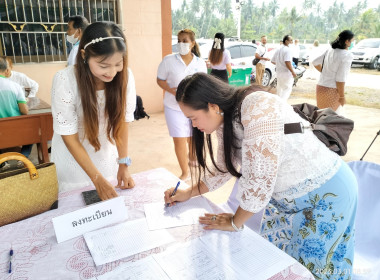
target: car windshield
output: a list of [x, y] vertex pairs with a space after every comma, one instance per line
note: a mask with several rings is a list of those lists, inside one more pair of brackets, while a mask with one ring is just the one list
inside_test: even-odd
[[368, 48], [379, 48], [380, 46], [380, 40], [364, 40], [360, 41], [357, 45], [357, 47]]

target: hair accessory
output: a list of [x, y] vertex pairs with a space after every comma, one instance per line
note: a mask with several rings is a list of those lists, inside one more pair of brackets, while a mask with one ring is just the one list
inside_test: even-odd
[[222, 40], [218, 38], [214, 38], [214, 43], [215, 41], [213, 48], [216, 49], [221, 49], [221, 44]]
[[94, 44], [100, 42], [104, 40], [111, 39], [120, 39], [124, 41], [124, 38], [120, 37], [111, 36], [109, 37], [101, 37], [94, 39], [85, 45], [84, 48], [85, 50], [89, 45]]

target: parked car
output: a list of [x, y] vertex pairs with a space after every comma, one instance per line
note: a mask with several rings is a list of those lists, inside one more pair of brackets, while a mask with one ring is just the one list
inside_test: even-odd
[[[250, 75], [251, 73], [255, 74], [256, 70], [256, 66], [252, 66], [252, 62], [255, 57], [256, 49], [257, 46], [251, 43], [245, 42], [225, 41], [225, 48], [230, 51], [231, 56], [232, 76], [229, 80], [230, 80], [230, 84], [239, 85], [248, 85], [250, 82]], [[267, 86], [275, 79], [276, 75], [275, 71], [275, 67], [272, 63], [268, 62], [266, 66], [265, 72], [263, 78], [263, 85]], [[203, 44], [200, 47], [201, 57], [206, 60], [208, 59], [208, 55], [211, 49], [213, 41], [211, 39], [211, 42]], [[268, 52], [269, 55], [271, 52]]]
[[302, 56], [303, 58], [308, 51], [307, 47], [304, 45], [299, 45], [300, 49], [299, 59], [298, 57], [299, 62], [302, 62]]
[[373, 38], [369, 39], [365, 39], [361, 40], [358, 44], [351, 49], [351, 51], [354, 57], [353, 60], [352, 64], [362, 64], [366, 67], [367, 67], [371, 69], [375, 69], [378, 67], [378, 63], [380, 56], [380, 38]]
[[378, 71], [380, 71], [380, 59], [379, 57], [377, 68]]

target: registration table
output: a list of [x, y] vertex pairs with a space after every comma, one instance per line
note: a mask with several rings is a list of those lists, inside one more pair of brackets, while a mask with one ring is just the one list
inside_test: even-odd
[[0, 149], [10, 148], [13, 147], [31, 144], [37, 144], [39, 163], [49, 162], [47, 142], [52, 139], [53, 133], [53, 123], [50, 105], [36, 97], [28, 98], [27, 106], [28, 104], [29, 111], [28, 115], [24, 115], [15, 117], [4, 118], [0, 118]]
[[[149, 255], [163, 252], [169, 245], [147, 251], [110, 263], [96, 267], [83, 237], [78, 237], [58, 244], [56, 238], [52, 223], [52, 218], [81, 208], [85, 206], [81, 193], [86, 190], [94, 188], [90, 186], [82, 189], [59, 194], [59, 208], [19, 222], [0, 227], [0, 279], [84, 279], [92, 279], [111, 271], [123, 264], [145, 258]], [[174, 186], [179, 179], [165, 169], [159, 168], [133, 175], [136, 184], [135, 188], [127, 190], [117, 190], [118, 194], [124, 198], [128, 211], [128, 220], [144, 218], [144, 204], [154, 202], [161, 201], [163, 197], [163, 191], [169, 187]], [[200, 224], [167, 229], [177, 242], [188, 241], [207, 233]], [[270, 278], [273, 280], [288, 279], [314, 279], [310, 272], [299, 263], [296, 263]], [[9, 259], [9, 253], [12, 246], [14, 253], [12, 265], [12, 273], [8, 275]], [[216, 213], [221, 212], [219, 207], [209, 202]]]

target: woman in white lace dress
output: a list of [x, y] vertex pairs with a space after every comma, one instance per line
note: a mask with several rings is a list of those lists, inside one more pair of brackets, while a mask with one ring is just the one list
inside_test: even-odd
[[72, 66], [60, 71], [55, 75], [52, 88], [52, 109], [54, 132], [52, 143], [52, 160], [56, 165], [60, 192], [69, 191], [93, 184], [102, 200], [118, 196], [109, 180], [118, 179], [118, 187], [125, 188], [134, 187], [134, 182], [129, 173], [128, 166], [132, 162], [128, 156], [128, 122], [134, 121], [133, 114], [136, 102], [136, 96], [134, 80], [132, 73], [127, 67], [127, 53], [126, 40], [120, 28], [115, 24], [107, 22], [96, 22], [86, 28], [79, 46], [79, 52], [76, 59], [76, 66]]
[[[214, 229], [230, 231], [239, 231], [252, 216], [264, 209], [264, 215], [261, 222], [260, 234], [303, 264], [319, 279], [346, 279], [351, 273], [353, 257], [354, 239], [353, 233], [357, 199], [357, 184], [353, 173], [337, 154], [331, 151], [310, 131], [297, 134], [284, 135], [284, 124], [298, 122], [307, 123], [293, 111], [292, 107], [278, 97], [263, 91], [258, 91], [259, 87], [233, 88], [213, 77], [199, 73], [187, 77], [178, 85], [176, 98], [183, 112], [192, 121], [194, 150], [199, 164], [196, 183], [193, 187], [183, 190], [178, 190], [174, 196], [170, 197], [173, 188], [165, 191], [165, 200], [172, 205], [179, 201], [184, 201], [190, 198], [216, 189], [224, 184], [233, 176], [239, 178], [237, 197], [239, 206], [234, 214], [207, 214], [200, 218], [200, 223], [204, 224], [206, 229]], [[218, 139], [217, 159], [214, 159], [214, 149], [209, 135], [215, 131]], [[206, 161], [206, 150], [213, 163], [208, 167]]]

